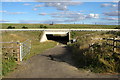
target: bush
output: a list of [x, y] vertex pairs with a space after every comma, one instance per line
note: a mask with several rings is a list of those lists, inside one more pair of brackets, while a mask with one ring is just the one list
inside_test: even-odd
[[115, 29], [120, 29], [120, 27], [116, 27]]
[[40, 24], [40, 28], [47, 28], [47, 26], [41, 25]]
[[44, 28], [47, 28], [47, 26], [44, 26]]
[[28, 27], [23, 26], [22, 28], [24, 29], [28, 29]]
[[40, 25], [40, 28], [44, 28], [44, 25]]
[[15, 29], [15, 27], [9, 26], [8, 25], [7, 29]]

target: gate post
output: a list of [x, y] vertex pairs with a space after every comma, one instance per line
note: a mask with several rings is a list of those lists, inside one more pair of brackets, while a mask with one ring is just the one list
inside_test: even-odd
[[20, 61], [22, 61], [22, 55], [23, 49], [23, 45], [24, 44], [20, 43], [20, 48], [19, 46], [20, 50], [20, 54], [19, 52], [20, 56], [19, 54]]
[[17, 62], [19, 65], [20, 59], [20, 43], [19, 45], [20, 41], [17, 41]]

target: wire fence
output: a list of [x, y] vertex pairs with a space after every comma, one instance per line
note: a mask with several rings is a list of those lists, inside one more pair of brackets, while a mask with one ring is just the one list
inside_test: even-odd
[[13, 57], [14, 57], [15, 60], [18, 61], [18, 62], [23, 60], [26, 55], [30, 53], [31, 45], [31, 40], [27, 39], [29, 40], [27, 40], [23, 42], [18, 42], [20, 41], [16, 42], [12, 42], [14, 41], [8, 42], [0, 42], [1, 45], [2, 43], [2, 48], [1, 46], [2, 49], [3, 59], [9, 59], [11, 55]]

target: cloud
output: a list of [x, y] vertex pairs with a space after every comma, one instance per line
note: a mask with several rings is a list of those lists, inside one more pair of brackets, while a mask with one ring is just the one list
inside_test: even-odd
[[3, 10], [1, 10], [0, 13], [4, 13], [11, 14], [25, 14], [27, 12], [10, 12]]
[[100, 7], [114, 7], [112, 8], [118, 7], [118, 4], [115, 4], [105, 3], [100, 5], [102, 6]]
[[28, 5], [32, 5], [28, 3], [24, 3], [26, 4], [22, 4], [28, 6]]
[[[118, 25], [120, 23], [116, 22], [96, 22], [96, 24], [103, 25]], [[93, 23], [95, 23], [94, 21]]]
[[39, 10], [37, 8], [33, 8], [34, 11]]
[[118, 2], [120, 0], [2, 0], [2, 2], [66, 2], [70, 1], [83, 2]]
[[49, 15], [46, 13], [39, 13], [39, 15]]
[[56, 12], [47, 14], [49, 13], [41, 13], [38, 15], [51, 15], [51, 17], [58, 18], [76, 18], [80, 19], [91, 18], [99, 18], [99, 14], [95, 14], [93, 13], [89, 14], [85, 14], [75, 11], [64, 11], [60, 12]]
[[113, 12], [105, 12], [102, 14], [109, 16], [118, 16], [119, 13], [120, 15], [120, 12], [116, 11], [111, 11]]
[[99, 14], [95, 14], [91, 13], [87, 15], [86, 18], [99, 18]]
[[0, 12], [1, 13], [6, 13], [8, 11], [3, 10], [1, 11]]
[[62, 23], [66, 21], [62, 19], [49, 19], [47, 20], [22, 20], [18, 22], [21, 23], [38, 23], [49, 24], [53, 22], [56, 23]]
[[58, 10], [67, 10], [68, 8], [68, 6], [73, 6], [78, 5], [83, 3], [80, 2], [48, 2], [50, 3], [45, 3], [45, 7], [54, 7]]
[[0, 20], [0, 23], [4, 23], [9, 22], [11, 21], [5, 20]]
[[39, 5], [35, 5], [35, 7], [45, 7], [44, 3], [43, 5], [41, 4], [37, 4]]
[[[47, 13], [41, 13], [38, 15], [49, 15], [54, 19], [45, 21], [46, 22], [53, 22], [57, 23], [68, 22], [78, 22], [82, 20], [89, 19], [87, 18], [92, 19], [94, 19], [99, 18], [99, 14], [93, 14], [95, 13], [89, 14], [84, 14], [79, 12], [81, 11], [63, 11], [59, 12]], [[56, 20], [58, 21], [53, 21]]]
[[35, 7], [54, 7], [58, 10], [68, 10], [68, 6], [73, 6], [78, 5], [83, 3], [81, 2], [47, 2], [42, 5], [42, 4], [35, 5]]
[[112, 5], [108, 3], [107, 3], [103, 4], [101, 4], [101, 7], [108, 7]]
[[49, 24], [53, 22], [56, 23], [61, 23], [65, 21], [61, 19], [49, 19], [47, 20], [22, 20], [18, 22], [21, 23], [45, 23]]
[[118, 1], [120, 0], [114, 0], [111, 2], [116, 3], [120, 2]]
[[25, 14], [27, 12], [8, 12], [8, 14]]
[[2, 0], [2, 2], [22, 2], [26, 0], [24, 0]]
[[[72, 21], [74, 19], [78, 20], [79, 19], [83, 20], [81, 19], [85, 19], [85, 15], [81, 13], [77, 12], [67, 11], [68, 12], [63, 12], [60, 14], [61, 13], [54, 15], [52, 15], [52, 17], [59, 18], [70, 18], [68, 19], [72, 18]], [[54, 14], [55, 14], [55, 13], [54, 12]]]
[[40, 2], [64, 2], [73, 1], [71, 0], [35, 0], [33, 1]]
[[113, 4], [112, 7], [118, 7], [118, 5], [117, 4]]
[[111, 17], [107, 17], [102, 19], [109, 20], [118, 20], [118, 18]]
[[81, 13], [80, 12], [70, 11], [60, 11], [62, 12], [57, 12], [51, 13], [47, 14], [49, 13], [41, 13], [38, 15], [49, 15], [54, 18], [79, 18], [84, 19], [85, 16]]

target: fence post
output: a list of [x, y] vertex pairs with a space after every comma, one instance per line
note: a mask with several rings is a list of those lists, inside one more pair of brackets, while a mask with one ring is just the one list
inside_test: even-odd
[[13, 43], [15, 41], [11, 40], [11, 42], [12, 42], [10, 46], [11, 48], [11, 52], [10, 52], [12, 56], [13, 54], [13, 46], [14, 48]]
[[31, 49], [30, 51], [31, 47], [31, 39], [30, 42], [29, 53], [30, 55], [30, 53]]
[[22, 52], [23, 48], [22, 50], [23, 46], [22, 48], [23, 44], [21, 42], [20, 45], [20, 56], [19, 54], [20, 58], [19, 56], [20, 60], [21, 62], [22, 60]]
[[115, 40], [117, 39], [113, 38], [113, 52], [116, 52], [116, 48], [117, 44]]
[[17, 48], [18, 46], [17, 51], [17, 60], [19, 64], [20, 61], [20, 50], [19, 45], [20, 47], [19, 41], [17, 41]]

